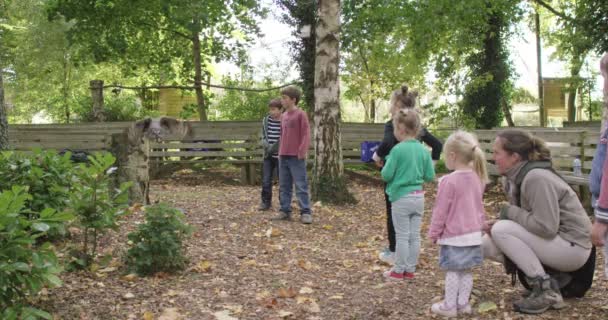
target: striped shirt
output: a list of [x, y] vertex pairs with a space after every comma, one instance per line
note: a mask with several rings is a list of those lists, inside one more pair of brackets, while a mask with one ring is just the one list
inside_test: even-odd
[[[267, 138], [268, 143], [271, 144], [275, 143], [279, 140], [280, 136], [281, 126], [281, 120], [275, 120], [271, 118], [273, 117], [268, 117]], [[278, 157], [278, 152], [273, 154], [274, 157]]]

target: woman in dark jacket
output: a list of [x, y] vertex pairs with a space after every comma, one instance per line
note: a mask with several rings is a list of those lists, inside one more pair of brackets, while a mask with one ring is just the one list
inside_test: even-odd
[[[398, 142], [394, 134], [392, 119], [386, 122], [384, 130], [384, 138], [374, 155], [374, 160], [379, 167], [383, 166], [385, 157], [389, 154], [391, 150]], [[387, 227], [389, 247], [379, 254], [379, 259], [392, 265], [394, 262], [394, 254], [396, 246], [395, 231], [392, 218], [391, 204], [385, 191], [385, 197], [387, 217]], [[411, 108], [415, 108], [416, 102], [417, 92], [413, 91], [408, 91], [408, 86], [402, 86], [402, 88], [394, 92], [391, 99], [391, 107], [390, 111], [392, 116], [401, 109]], [[439, 160], [442, 149], [442, 143], [424, 127], [417, 138], [432, 148], [432, 160], [435, 162]]]

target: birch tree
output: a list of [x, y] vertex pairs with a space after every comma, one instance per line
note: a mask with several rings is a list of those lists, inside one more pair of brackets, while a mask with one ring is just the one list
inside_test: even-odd
[[312, 199], [334, 202], [335, 203], [352, 202], [354, 199], [347, 189], [343, 177], [343, 165], [341, 147], [340, 116], [340, 91], [338, 79], [339, 69], [340, 0], [318, 0], [318, 21], [316, 29], [316, 50], [314, 88], [315, 103], [314, 114], [314, 144], [315, 152], [312, 187]]

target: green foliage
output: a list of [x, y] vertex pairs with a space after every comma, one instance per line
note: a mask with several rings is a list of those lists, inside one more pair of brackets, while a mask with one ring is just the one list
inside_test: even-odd
[[423, 106], [425, 113], [429, 115], [426, 122], [429, 127], [438, 127], [445, 123], [446, 120], [449, 121], [448, 126], [458, 128], [474, 129], [475, 125], [475, 121], [471, 116], [465, 112], [460, 104], [449, 103], [434, 105], [432, 104]]
[[[74, 182], [74, 165], [70, 160], [70, 153], [59, 156], [56, 151], [44, 151], [36, 149], [30, 154], [11, 152], [3, 152], [0, 156], [0, 176], [4, 177], [0, 181], [0, 190], [10, 190], [14, 185], [24, 186], [31, 195], [26, 201], [23, 213], [30, 219], [37, 219], [44, 215], [51, 209], [55, 211], [64, 211], [68, 204], [70, 195], [69, 190]], [[65, 235], [65, 223], [52, 223], [50, 225], [49, 236]]]
[[470, 55], [466, 60], [470, 70], [470, 82], [466, 85], [463, 100], [463, 111], [472, 116], [476, 123], [477, 128], [489, 129], [500, 125], [504, 116], [502, 107], [510, 107], [511, 95], [513, 85], [511, 79], [512, 72], [509, 60], [507, 48], [505, 47], [510, 21], [505, 12], [494, 7], [487, 18], [489, 29], [485, 31], [481, 50]]
[[137, 230], [129, 234], [128, 238], [132, 243], [132, 247], [128, 250], [127, 257], [127, 264], [132, 270], [141, 275], [148, 275], [160, 272], [173, 272], [183, 269], [188, 262], [183, 253], [183, 242], [193, 229], [185, 223], [185, 215], [179, 210], [171, 207], [163, 203], [145, 208], [146, 222], [139, 225]]
[[[106, 95], [104, 99], [104, 109], [105, 121], [134, 121], [142, 119], [146, 117], [155, 117], [159, 115], [157, 111], [149, 110], [141, 106], [136, 97], [131, 94], [121, 93], [119, 94]], [[90, 97], [86, 97], [81, 100], [77, 112], [80, 122], [91, 122], [95, 121], [92, 112], [92, 100]]]
[[449, 171], [443, 159], [440, 159], [436, 162], [435, 167], [435, 173], [439, 174], [442, 173], [448, 173]]
[[[224, 95], [219, 97], [216, 104], [212, 108], [210, 114], [216, 114], [215, 118], [225, 120], [261, 120], [268, 112], [268, 103], [273, 99], [280, 97], [279, 90], [275, 90], [262, 92], [247, 92], [232, 90], [226, 90]], [[226, 86], [235, 86], [247, 88], [256, 88], [273, 87], [272, 81], [268, 78], [261, 82], [255, 81], [251, 78], [247, 80], [238, 80], [227, 76], [223, 78], [222, 84]]]
[[343, 176], [333, 179], [328, 176], [320, 176], [318, 183], [311, 184], [315, 186], [311, 192], [313, 201], [320, 201], [324, 203], [341, 204], [356, 204], [357, 201], [352, 193], [348, 189], [345, 177]]
[[118, 226], [117, 222], [119, 218], [127, 213], [126, 207], [128, 202], [128, 191], [132, 182], [123, 183], [117, 190], [110, 190], [113, 182], [110, 176], [115, 159], [110, 153], [96, 153], [89, 157], [90, 165], [80, 164], [75, 172], [77, 181], [74, 185], [69, 206], [84, 230], [82, 249], [72, 262], [73, 267], [86, 267], [92, 262], [96, 255], [98, 237], [108, 229], [116, 229]]
[[31, 200], [31, 195], [26, 193], [26, 188], [16, 186], [8, 190], [3, 191], [0, 195], [0, 308], [0, 315], [2, 319], [35, 319], [39, 318], [52, 319], [49, 313], [27, 306], [27, 300], [37, 294], [43, 287], [48, 286], [52, 287], [61, 285], [61, 281], [57, 276], [61, 270], [52, 247], [48, 242], [36, 247], [36, 240], [45, 234], [50, 228], [49, 223], [59, 223], [66, 222], [72, 218], [70, 215], [57, 212], [51, 209], [45, 210], [41, 217], [28, 219], [23, 213], [27, 202]]
[[[302, 82], [303, 100], [300, 106], [308, 112], [314, 111], [314, 84], [315, 68], [316, 46], [316, 38], [315, 34], [317, 17], [317, 1], [303, 0], [274, 0], [285, 12], [281, 17], [284, 23], [294, 27], [292, 33], [297, 39], [289, 43], [291, 49], [293, 61], [298, 65], [300, 73], [300, 78]], [[306, 26], [310, 26], [310, 35], [307, 37], [300, 37], [300, 30]]]

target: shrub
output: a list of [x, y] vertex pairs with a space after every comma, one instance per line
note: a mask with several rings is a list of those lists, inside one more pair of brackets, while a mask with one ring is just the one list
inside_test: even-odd
[[[0, 156], [0, 190], [10, 190], [14, 185], [24, 186], [31, 196], [25, 202], [25, 208], [22, 213], [31, 219], [39, 218], [41, 212], [47, 208], [51, 208], [57, 211], [65, 211], [69, 198], [69, 188], [73, 184], [75, 166], [70, 160], [70, 154], [59, 155], [55, 150], [45, 151], [36, 149], [30, 154], [10, 152], [3, 152]], [[48, 234], [52, 236], [65, 234], [65, 222], [51, 224]]]
[[60, 213], [50, 208], [44, 209], [39, 218], [27, 219], [23, 214], [26, 203], [31, 200], [31, 195], [27, 194], [24, 187], [16, 186], [4, 191], [0, 195], [0, 311], [0, 318], [5, 319], [34, 319], [39, 318], [52, 319], [49, 313], [27, 306], [27, 300], [36, 294], [45, 286], [61, 286], [61, 281], [57, 276], [60, 270], [53, 248], [48, 242], [36, 247], [36, 239], [45, 234], [50, 228], [49, 223], [61, 223], [69, 220], [73, 217], [66, 213]]
[[136, 231], [129, 234], [128, 238], [132, 243], [132, 247], [128, 250], [126, 260], [131, 270], [141, 275], [146, 275], [153, 274], [157, 272], [172, 272], [183, 269], [188, 262], [184, 255], [182, 246], [185, 239], [191, 232], [191, 227], [184, 223], [185, 215], [179, 210], [162, 203], [160, 204], [147, 207], [145, 212], [146, 222], [140, 225]]
[[128, 192], [131, 182], [122, 183], [117, 190], [111, 190], [112, 182], [110, 175], [114, 170], [110, 168], [116, 160], [110, 153], [96, 153], [88, 157], [90, 164], [80, 164], [75, 172], [77, 183], [74, 184], [69, 205], [71, 210], [77, 218], [78, 222], [84, 229], [83, 235], [82, 250], [72, 262], [72, 267], [88, 267], [96, 255], [98, 237], [109, 229], [116, 229], [118, 218], [127, 214]]

